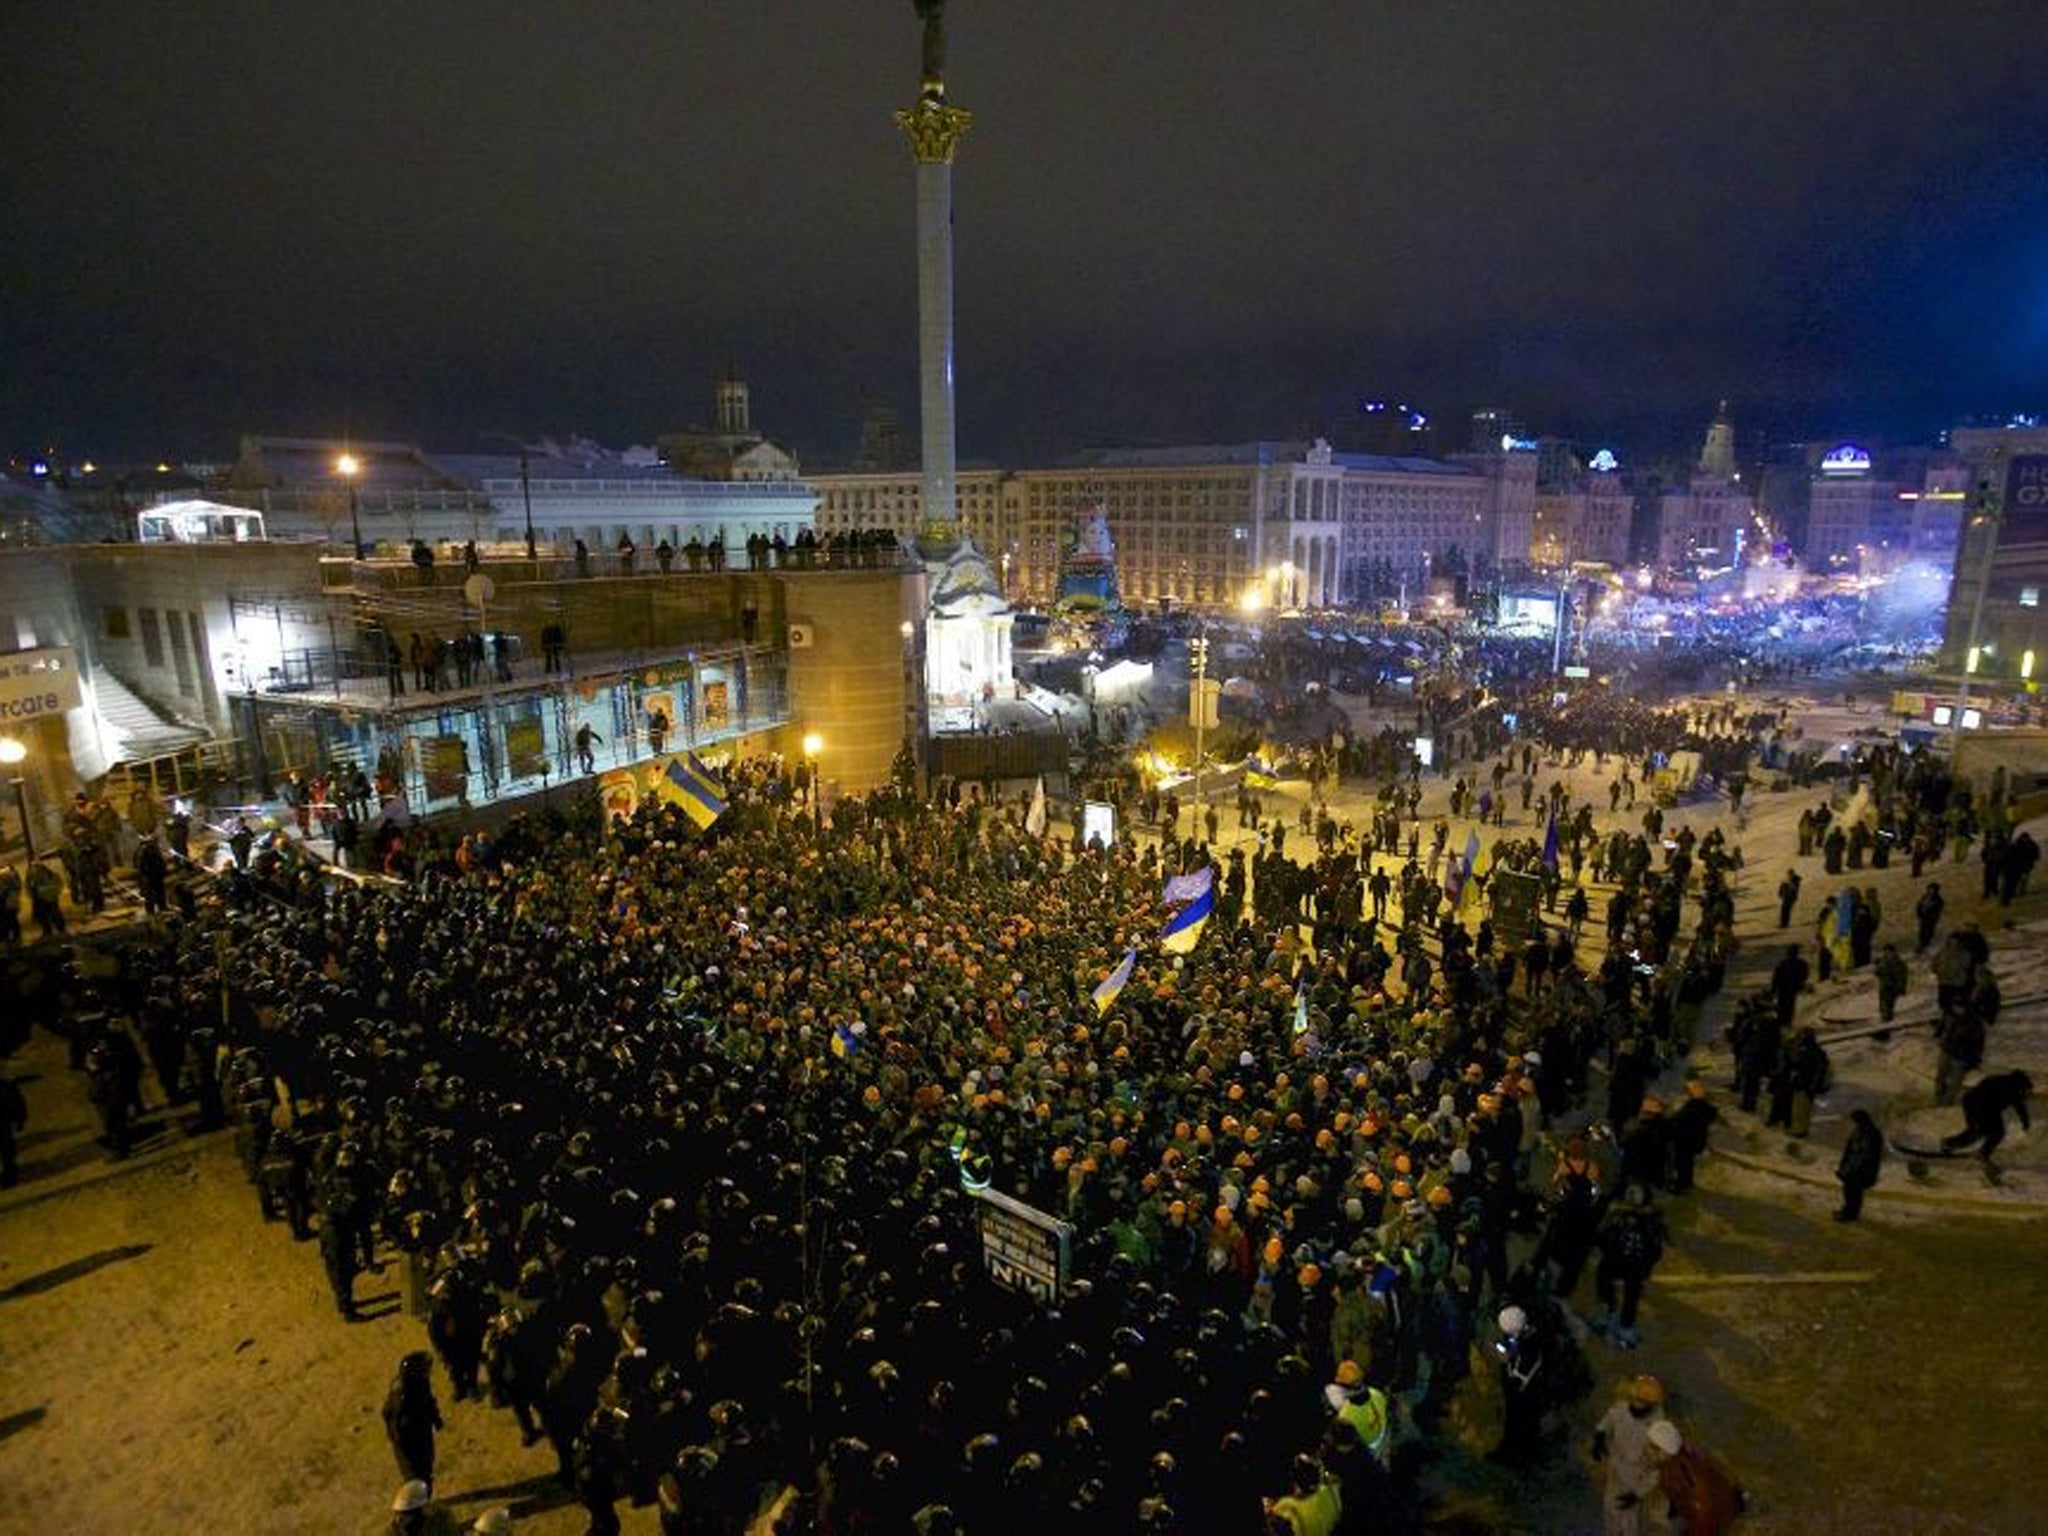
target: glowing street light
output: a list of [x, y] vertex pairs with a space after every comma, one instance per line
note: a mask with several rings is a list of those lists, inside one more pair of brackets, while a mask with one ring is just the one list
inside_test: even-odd
[[814, 817], [814, 830], [822, 831], [821, 779], [818, 764], [818, 759], [824, 747], [824, 738], [818, 732], [806, 732], [802, 738], [801, 747], [809, 769], [809, 790]]
[[358, 560], [365, 558], [364, 545], [360, 528], [356, 479], [361, 469], [361, 462], [353, 453], [345, 452], [338, 456], [335, 462], [335, 471], [344, 478], [348, 488], [349, 506], [355, 555]]
[[0, 766], [11, 771], [9, 775], [17, 806], [26, 857], [32, 864], [36, 857], [34, 839], [26, 801], [25, 777], [18, 770], [27, 758], [27, 747], [20, 739], [10, 736], [0, 737]]

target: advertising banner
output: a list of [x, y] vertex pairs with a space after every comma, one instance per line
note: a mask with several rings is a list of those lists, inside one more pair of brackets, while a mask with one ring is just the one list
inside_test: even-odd
[[505, 730], [507, 755], [511, 776], [516, 779], [539, 777], [547, 771], [548, 760], [542, 719], [536, 714], [507, 722]]
[[83, 706], [75, 649], [68, 647], [52, 647], [0, 654], [0, 724], [29, 721]]
[[423, 739], [421, 746], [421, 760], [428, 798], [435, 799], [457, 797], [466, 794], [469, 764], [466, 744], [461, 736], [449, 734]]
[[2048, 454], [2016, 455], [2009, 463], [2000, 542], [2004, 544], [2031, 544], [2048, 543]]

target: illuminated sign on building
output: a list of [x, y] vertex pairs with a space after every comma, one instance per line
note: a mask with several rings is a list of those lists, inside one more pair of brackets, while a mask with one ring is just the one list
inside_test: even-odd
[[1820, 470], [1823, 475], [1836, 476], [1862, 475], [1870, 472], [1872, 465], [1871, 454], [1856, 445], [1845, 443], [1830, 450], [1821, 460]]
[[1618, 459], [1610, 449], [1602, 448], [1593, 455], [1589, 467], [1594, 473], [1611, 473], [1617, 471], [1619, 467]]

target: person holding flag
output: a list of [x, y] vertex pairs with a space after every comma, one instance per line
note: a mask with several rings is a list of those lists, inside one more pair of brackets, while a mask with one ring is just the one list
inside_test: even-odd
[[1186, 954], [1194, 949], [1214, 910], [1214, 895], [1213, 878], [1205, 879], [1199, 893], [1169, 918], [1161, 937], [1161, 946], [1170, 953]]
[[1129, 948], [1122, 960], [1094, 990], [1092, 996], [1099, 1018], [1105, 1015], [1114, 1003], [1133, 973], [1137, 956], [1136, 947]]
[[665, 802], [679, 806], [701, 830], [708, 830], [726, 810], [726, 803], [714, 778], [693, 752], [670, 759], [656, 782], [655, 789]]

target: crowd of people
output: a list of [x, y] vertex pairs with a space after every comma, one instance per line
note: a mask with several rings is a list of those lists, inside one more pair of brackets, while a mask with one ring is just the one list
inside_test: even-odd
[[[1702, 1080], [1658, 1093], [1728, 971], [1741, 852], [1719, 827], [1664, 833], [1661, 808], [1575, 800], [1561, 774], [1575, 761], [1696, 750], [1739, 775], [1760, 722], [1598, 693], [1554, 712], [1528, 699], [1519, 736], [1479, 715], [1455, 815], [1481, 821], [1518, 789], [1530, 831], [1468, 865], [1446, 821], [1424, 821], [1412, 771], [1387, 775], [1362, 826], [1307, 804], [1294, 838], [1252, 798], [1256, 851], [1217, 850], [1215, 823], [1109, 848], [1026, 832], [1024, 805], [920, 799], [905, 782], [817, 815], [802, 777], [765, 758], [728, 769], [725, 814], [705, 836], [674, 808], [517, 818], [496, 836], [474, 834], [392, 887], [335, 882], [291, 859], [225, 874], [221, 902], [148, 929], [92, 1027], [55, 992], [45, 1019], [68, 1030], [114, 1143], [141, 1100], [144, 1070], [233, 1132], [260, 1211], [316, 1247], [341, 1317], [354, 1319], [361, 1272], [392, 1261], [455, 1399], [508, 1410], [606, 1532], [621, 1501], [658, 1506], [664, 1530], [991, 1531], [1062, 1518], [1087, 1531], [1378, 1531], [1419, 1522], [1439, 1458], [1465, 1452], [1520, 1466], [1556, 1454], [1597, 1372], [1572, 1309], [1591, 1270], [1591, 1333], [1622, 1352], [1642, 1343], [1640, 1307], [1718, 1112]], [[1719, 1529], [1740, 1505], [1725, 1471], [1682, 1437], [1649, 1375], [1599, 1428], [1610, 1530]], [[1736, 1010], [1743, 1107], [1768, 1088], [1795, 1135], [1825, 1081], [1786, 1004], [1810, 984], [1797, 945], [1768, 990]], [[1071, 1226], [1070, 1273], [1048, 1302], [997, 1286], [981, 1262], [980, 1189], [1002, 1190]], [[440, 1409], [428, 1355], [408, 1352], [385, 1409], [408, 1523], [431, 1510]], [[1862, 764], [1879, 817], [1921, 815], [1956, 793], [1934, 770], [1877, 755]], [[1217, 912], [1192, 954], [1159, 950], [1162, 882], [1207, 867]], [[1478, 896], [1524, 893], [1498, 931]], [[1104, 1007], [1097, 991], [1129, 950], [1138, 958]], [[1600, 936], [1583, 875], [1609, 888]], [[1331, 777], [1371, 765], [1328, 744]], [[1956, 980], [1967, 1013], [1989, 967]]]

